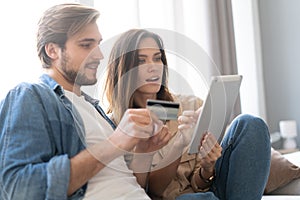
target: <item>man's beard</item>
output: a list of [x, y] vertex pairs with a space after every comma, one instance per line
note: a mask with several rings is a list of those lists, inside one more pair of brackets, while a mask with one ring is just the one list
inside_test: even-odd
[[[93, 80], [87, 78], [87, 76], [82, 72], [80, 70], [78, 71], [73, 70], [71, 67], [68, 67], [69, 62], [68, 61], [68, 57], [64, 51], [62, 54], [61, 70], [62, 69], [64, 77], [71, 83], [74, 84], [81, 86], [84, 85], [94, 85], [97, 81], [97, 79], [93, 79]], [[81, 66], [81, 68], [84, 68], [84, 66]]]

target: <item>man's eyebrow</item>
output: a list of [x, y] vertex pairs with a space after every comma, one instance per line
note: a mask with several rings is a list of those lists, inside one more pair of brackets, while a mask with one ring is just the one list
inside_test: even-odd
[[[78, 43], [83, 42], [96, 42], [96, 40], [92, 38], [85, 38], [80, 40], [79, 39]], [[102, 40], [101, 38], [99, 41], [99, 44]]]
[[93, 42], [96, 40], [92, 38], [85, 38], [78, 41], [79, 42], [91, 42], [89, 41]]

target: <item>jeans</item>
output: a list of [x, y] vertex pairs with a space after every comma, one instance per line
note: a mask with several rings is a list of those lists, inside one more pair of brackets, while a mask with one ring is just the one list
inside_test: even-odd
[[240, 115], [233, 121], [228, 130], [221, 143], [222, 149], [222, 156], [217, 160], [215, 168], [216, 175], [209, 192], [201, 193], [184, 194], [176, 198], [176, 200], [191, 200], [195, 199], [208, 200], [215, 200], [219, 199], [224, 200], [228, 199], [233, 200], [260, 200], [263, 194], [264, 189], [267, 182], [270, 168], [270, 160], [271, 150], [270, 137], [267, 125], [265, 123], [262, 119], [249, 115]]

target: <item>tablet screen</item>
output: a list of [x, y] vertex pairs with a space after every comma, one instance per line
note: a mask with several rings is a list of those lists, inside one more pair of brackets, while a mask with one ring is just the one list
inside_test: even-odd
[[242, 77], [241, 75], [224, 75], [222, 76], [214, 76], [211, 81], [208, 93], [203, 105], [202, 110], [195, 126], [191, 141], [189, 150], [188, 152], [189, 154], [198, 153], [199, 149], [200, 142], [202, 138], [204, 133], [209, 132], [213, 133], [218, 140], [219, 144], [223, 138], [225, 131], [230, 119], [232, 111], [238, 95]]

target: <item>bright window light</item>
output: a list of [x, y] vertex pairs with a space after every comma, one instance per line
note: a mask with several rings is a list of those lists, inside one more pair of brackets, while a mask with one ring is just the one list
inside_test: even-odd
[[[7, 92], [17, 84], [23, 81], [33, 81], [40, 75], [41, 69], [41, 65], [36, 52], [36, 28], [38, 21], [44, 10], [51, 6], [59, 3], [70, 2], [70, 1], [55, 0], [47, 1], [43, 0], [39, 1], [33, 0], [18, 0], [14, 1], [2, 1], [0, 9], [0, 21], [1, 27], [0, 35], [2, 48], [1, 49], [1, 64], [0, 83], [1, 87], [0, 94], [0, 99], [4, 98]], [[27, 8], [33, 5], [34, 5], [29, 11]]]

